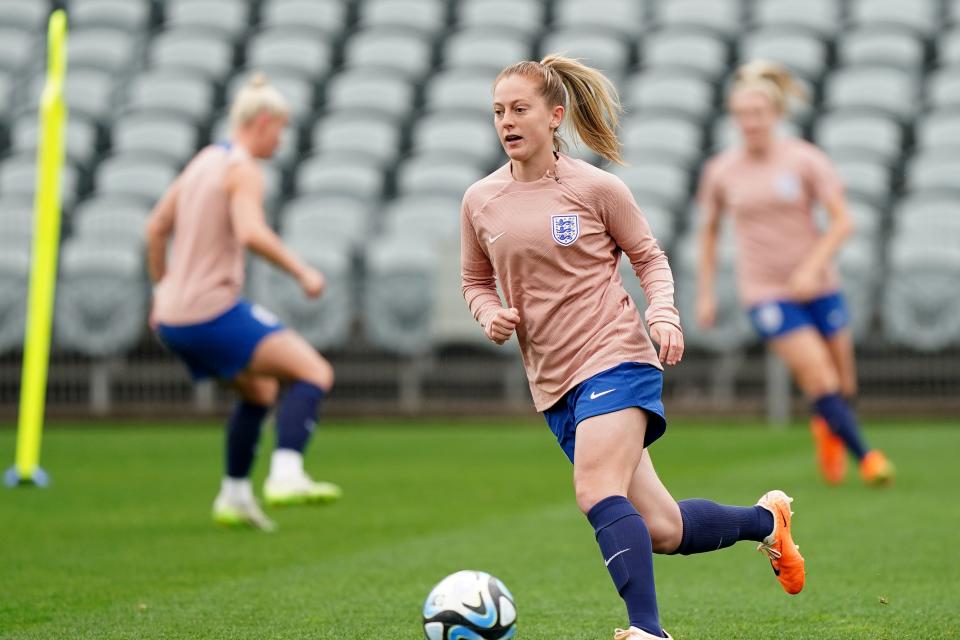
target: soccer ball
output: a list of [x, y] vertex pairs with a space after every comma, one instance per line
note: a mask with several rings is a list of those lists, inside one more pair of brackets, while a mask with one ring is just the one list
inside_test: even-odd
[[424, 630], [427, 640], [507, 640], [515, 637], [517, 614], [512, 594], [500, 580], [484, 572], [464, 570], [449, 575], [437, 584], [427, 597], [423, 610]]

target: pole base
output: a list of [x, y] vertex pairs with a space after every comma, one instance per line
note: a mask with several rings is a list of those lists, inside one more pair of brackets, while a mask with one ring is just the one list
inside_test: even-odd
[[47, 488], [50, 483], [50, 476], [41, 468], [37, 467], [34, 471], [31, 477], [21, 477], [16, 467], [11, 467], [4, 475], [4, 482], [7, 487], [12, 488], [20, 486], [34, 486], [40, 488]]

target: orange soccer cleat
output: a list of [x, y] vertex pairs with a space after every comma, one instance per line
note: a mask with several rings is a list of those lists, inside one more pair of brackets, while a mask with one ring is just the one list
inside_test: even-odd
[[793, 542], [791, 531], [792, 512], [790, 506], [793, 499], [780, 490], [773, 490], [763, 495], [756, 504], [768, 510], [773, 514], [774, 524], [773, 532], [758, 546], [758, 550], [767, 556], [778, 580], [788, 594], [797, 594], [803, 589], [805, 578], [804, 560], [799, 551], [799, 547]]
[[895, 475], [895, 470], [894, 466], [886, 457], [883, 453], [878, 450], [870, 450], [860, 463], [860, 474], [865, 483], [875, 486], [886, 486], [891, 484]]
[[828, 484], [837, 485], [841, 483], [845, 477], [847, 462], [845, 447], [843, 442], [829, 427], [824, 419], [816, 415], [810, 422], [810, 427], [814, 439], [816, 454], [821, 474]]

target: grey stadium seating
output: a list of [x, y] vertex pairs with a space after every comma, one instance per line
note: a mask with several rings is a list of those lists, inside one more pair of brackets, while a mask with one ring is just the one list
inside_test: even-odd
[[618, 33], [622, 36], [633, 39], [640, 36], [645, 26], [645, 3], [635, 0], [557, 0], [554, 6], [554, 27], [580, 29], [596, 27]]
[[347, 43], [344, 52], [345, 65], [347, 69], [366, 68], [378, 68], [404, 74], [410, 81], [418, 81], [426, 75], [432, 63], [432, 47], [417, 32], [404, 29], [383, 27], [362, 30], [351, 37]]
[[442, 59], [444, 67], [448, 69], [483, 69], [488, 75], [497, 73], [504, 68], [518, 61], [531, 58], [533, 52], [528, 37], [506, 30], [485, 27], [461, 30], [451, 35], [444, 43]]
[[604, 71], [613, 80], [619, 80], [627, 70], [630, 59], [629, 39], [622, 39], [614, 32], [598, 28], [587, 29], [571, 28], [553, 31], [546, 35], [540, 44], [538, 56], [542, 57], [552, 53], [558, 53], [580, 59], [586, 64]]
[[42, 3], [35, 0], [4, 0], [0, 5], [0, 25], [38, 32], [45, 27], [49, 8]]
[[276, 70], [298, 75], [315, 81], [329, 74], [333, 64], [333, 52], [331, 46], [323, 40], [317, 38], [315, 33], [308, 30], [296, 30], [289, 28], [279, 28], [262, 31], [256, 34], [249, 40], [246, 55], [246, 63], [249, 68], [271, 71]]
[[[20, 197], [32, 200], [35, 192], [36, 178], [36, 154], [30, 153], [9, 156], [0, 161], [0, 197]], [[78, 171], [75, 166], [68, 162], [62, 167], [61, 182], [61, 202], [63, 209], [70, 211], [75, 202], [79, 181]]]
[[233, 46], [228, 40], [215, 37], [211, 38], [209, 33], [198, 28], [174, 28], [160, 33], [152, 40], [147, 53], [148, 63], [151, 68], [158, 70], [170, 69], [191, 71], [202, 75], [212, 82], [222, 82], [232, 70], [234, 51]]
[[954, 244], [950, 246], [931, 247], [924, 244], [895, 243], [891, 248], [889, 274], [885, 286], [883, 303], [884, 335], [890, 342], [915, 350], [930, 352], [960, 344], [960, 290], [956, 285], [960, 275], [960, 249]]
[[456, 115], [464, 115], [469, 113], [482, 114], [489, 128], [492, 113], [494, 72], [479, 69], [470, 71], [462, 70], [450, 70], [439, 73], [430, 80], [425, 89], [424, 110], [429, 113], [449, 111]]
[[810, 32], [825, 40], [833, 38], [842, 27], [843, 23], [841, 16], [844, 4], [833, 0], [805, 0], [801, 3], [794, 0], [764, 0], [754, 5], [753, 18], [756, 24], [761, 27], [784, 27], [790, 29], [798, 29]]
[[25, 29], [14, 28], [6, 23], [0, 17], [0, 69], [9, 72], [18, 72], [34, 59], [37, 52], [37, 38], [33, 32]]
[[828, 53], [827, 44], [816, 36], [785, 27], [759, 30], [749, 34], [741, 40], [739, 53], [740, 63], [759, 58], [775, 61], [783, 64], [795, 73], [814, 81], [818, 80], [826, 70]]
[[103, 161], [97, 168], [94, 180], [96, 192], [100, 195], [113, 195], [137, 198], [149, 205], [154, 204], [169, 187], [177, 173], [174, 165], [170, 161], [140, 154], [124, 154], [113, 156]]
[[[73, 114], [66, 123], [65, 140], [65, 148], [66, 156], [80, 167], [87, 167], [91, 165], [97, 152], [97, 145], [98, 136], [95, 124], [81, 114]], [[32, 154], [36, 153], [39, 141], [38, 118], [37, 114], [26, 112], [15, 120], [11, 126], [11, 149], [12, 153]]]
[[426, 37], [435, 34], [445, 26], [447, 19], [447, 3], [443, 0], [365, 0], [360, 6], [359, 24], [362, 28], [379, 27], [402, 27], [416, 29]]
[[317, 151], [329, 156], [345, 154], [368, 156], [373, 162], [385, 166], [397, 157], [400, 139], [400, 132], [395, 121], [383, 117], [376, 113], [370, 114], [351, 110], [329, 114], [318, 121], [311, 136], [312, 147]]
[[341, 0], [268, 0], [261, 6], [261, 26], [268, 28], [277, 28], [292, 27], [309, 29], [328, 38], [338, 36], [346, 29], [348, 14], [348, 3]]
[[731, 39], [738, 33], [742, 26], [744, 17], [743, 10], [743, 3], [739, 0], [671, 0], [667, 2], [657, 2], [656, 22], [663, 27], [675, 27], [679, 26], [692, 27], [715, 32], [719, 36]]
[[916, 113], [919, 94], [916, 75], [900, 69], [883, 66], [860, 67], [841, 68], [827, 78], [825, 88], [825, 106], [832, 109], [851, 108], [871, 109], [887, 113], [904, 121], [910, 120]]
[[23, 344], [26, 314], [30, 261], [30, 254], [28, 246], [17, 244], [7, 244], [9, 240], [3, 237], [0, 241], [0, 355], [20, 348]]
[[453, 197], [462, 197], [466, 189], [473, 183], [485, 176], [487, 172], [483, 166], [466, 159], [461, 155], [451, 155], [444, 153], [411, 156], [405, 159], [398, 169], [396, 182], [398, 195], [445, 195]]
[[234, 40], [245, 34], [248, 29], [251, 4], [242, 0], [166, 0], [164, 6], [165, 24], [169, 27], [198, 27], [213, 33], [217, 33]]
[[467, 160], [483, 165], [489, 165], [500, 153], [501, 148], [489, 116], [469, 116], [441, 113], [422, 117], [416, 124], [412, 133], [412, 149], [414, 153], [460, 155]]
[[161, 69], [140, 74], [133, 79], [126, 91], [125, 107], [127, 111], [145, 111], [168, 112], [186, 119], [199, 126], [207, 122], [212, 114], [214, 101], [214, 88], [203, 76], [190, 72], [171, 69]]
[[326, 197], [306, 196], [287, 201], [282, 212], [282, 235], [293, 240], [301, 238], [325, 247], [346, 248], [351, 250], [358, 249], [366, 240], [371, 229], [369, 206], [354, 198], [343, 196], [330, 196]]
[[505, 30], [510, 30], [522, 35], [532, 38], [542, 30], [545, 22], [545, 4], [537, 0], [462, 0], [458, 4], [458, 25], [464, 27], [492, 27]]
[[649, 34], [640, 44], [642, 51], [640, 61], [644, 68], [665, 70], [676, 69], [698, 73], [710, 80], [715, 81], [728, 69], [728, 44], [717, 36], [695, 29], [676, 28], [659, 30]]
[[151, 4], [149, 0], [72, 0], [70, 4], [70, 12], [69, 17], [71, 29], [98, 27], [104, 27], [120, 29], [129, 32], [144, 32], [148, 30], [151, 13]]
[[926, 94], [926, 104], [933, 109], [960, 109], [960, 65], [941, 69], [931, 74], [927, 81]]
[[345, 71], [333, 76], [327, 84], [325, 106], [330, 111], [347, 111], [351, 110], [376, 111], [400, 121], [408, 117], [414, 107], [415, 89], [414, 85], [405, 79], [385, 70], [372, 70], [361, 69], [352, 71]]
[[295, 190], [298, 194], [335, 195], [347, 196], [370, 202], [378, 201], [383, 192], [385, 179], [380, 167], [365, 156], [328, 156], [321, 154], [308, 157], [299, 163], [295, 177]]
[[625, 104], [630, 111], [643, 113], [660, 112], [664, 114], [684, 115], [695, 121], [703, 122], [714, 111], [714, 86], [699, 76], [679, 74], [674, 70], [652, 70], [629, 77], [625, 82], [623, 98]]
[[112, 135], [112, 152], [119, 154], [134, 154], [138, 153], [153, 154], [161, 156], [173, 164], [178, 165], [184, 163], [197, 148], [197, 128], [191, 123], [176, 116], [146, 112], [129, 114], [118, 119], [113, 126]]
[[922, 67], [924, 60], [924, 46], [922, 41], [914, 34], [901, 28], [877, 27], [848, 32], [838, 47], [838, 59], [843, 66], [868, 65], [880, 65], [896, 67], [911, 71], [917, 71]]

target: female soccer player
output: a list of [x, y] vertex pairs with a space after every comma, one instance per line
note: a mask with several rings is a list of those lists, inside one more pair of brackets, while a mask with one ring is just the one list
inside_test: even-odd
[[[739, 68], [728, 106], [743, 136], [743, 146], [722, 152], [707, 164], [698, 193], [703, 217], [700, 251], [698, 321], [707, 328], [715, 322], [716, 309], [714, 286], [716, 246], [721, 214], [727, 210], [733, 215], [738, 246], [737, 267], [739, 293], [753, 324], [770, 349], [786, 363], [814, 410], [813, 430], [821, 472], [830, 484], [840, 483], [845, 475], [845, 448], [858, 458], [863, 479], [870, 484], [886, 484], [893, 478], [893, 467], [882, 453], [867, 446], [848, 400], [857, 393], [853, 343], [833, 257], [854, 229], [845, 202], [842, 184], [827, 156], [805, 140], [777, 137], [776, 128], [788, 109], [789, 96], [804, 94], [784, 67], [759, 60]], [[831, 222], [826, 233], [819, 233], [812, 213], [815, 202], [823, 204]]]
[[[268, 504], [330, 501], [342, 494], [337, 485], [313, 481], [303, 470], [303, 451], [316, 424], [321, 400], [333, 386], [333, 367], [296, 333], [284, 327], [271, 312], [240, 297], [244, 281], [244, 248], [267, 259], [296, 278], [307, 296], [318, 297], [324, 288], [324, 277], [288, 250], [265, 222], [262, 200], [264, 179], [256, 160], [270, 158], [276, 150], [290, 110], [284, 98], [259, 75], [239, 91], [230, 111], [231, 141], [206, 147], [190, 162], [154, 208], [147, 226], [149, 272], [155, 286], [151, 323], [162, 342], [186, 364], [195, 379], [214, 377], [229, 383], [242, 395], [226, 426], [226, 474], [213, 507], [214, 520], [223, 524], [243, 524], [266, 530], [275, 528], [256, 503], [249, 478], [262, 423], [270, 408], [277, 402], [279, 382], [289, 383], [276, 413], [277, 443], [263, 493]], [[172, 255], [167, 263], [167, 244], [173, 234]]]
[[[602, 74], [572, 59], [551, 55], [539, 62], [523, 61], [504, 69], [495, 81], [493, 99], [494, 125], [510, 162], [466, 190], [462, 208], [462, 284], [466, 303], [490, 340], [501, 345], [516, 332], [536, 408], [541, 412], [572, 464], [576, 501], [594, 529], [605, 563], [628, 611], [630, 627], [614, 632], [617, 640], [669, 637], [660, 626], [653, 575], [652, 552], [689, 554], [716, 550], [744, 539], [760, 542], [785, 590], [797, 594], [804, 583], [804, 561], [792, 540], [790, 498], [781, 491], [770, 491], [753, 507], [731, 507], [704, 500], [675, 501], [657, 477], [647, 447], [664, 433], [666, 425], [661, 399], [662, 363], [674, 365], [683, 357], [683, 336], [673, 300], [673, 277], [666, 259], [628, 188], [617, 177], [560, 153], [564, 145], [557, 132], [566, 114], [584, 143], [606, 159], [620, 162], [620, 145], [615, 133], [620, 107], [614, 87]], [[650, 303], [646, 318], [656, 351], [617, 272], [622, 251], [627, 253]], [[498, 278], [507, 302], [505, 307], [495, 287]]]

